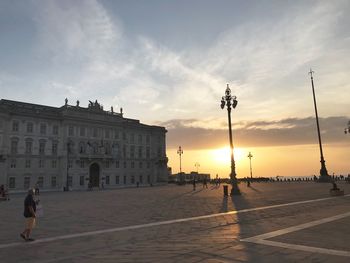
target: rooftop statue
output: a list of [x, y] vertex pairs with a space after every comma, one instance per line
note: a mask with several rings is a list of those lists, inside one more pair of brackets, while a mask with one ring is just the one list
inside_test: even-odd
[[96, 99], [95, 102], [92, 102], [90, 99], [89, 101], [88, 109], [89, 107], [89, 109], [98, 110], [103, 110], [103, 106], [101, 104], [100, 105]]

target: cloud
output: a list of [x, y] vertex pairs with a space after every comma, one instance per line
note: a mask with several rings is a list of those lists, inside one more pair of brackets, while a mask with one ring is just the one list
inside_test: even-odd
[[[139, 119], [147, 123], [177, 119], [193, 119], [198, 120], [190, 124], [192, 128], [202, 128], [225, 127], [225, 114], [219, 107], [221, 98], [228, 82], [239, 103], [233, 114], [235, 125], [256, 119], [282, 119], [288, 116], [306, 117], [313, 113], [310, 84], [307, 72], [310, 66], [317, 65], [315, 80], [320, 112], [320, 116], [339, 116], [347, 114], [349, 82], [347, 70], [350, 66], [348, 59], [350, 39], [347, 28], [340, 30], [342, 21], [347, 22], [347, 1], [339, 1], [335, 4], [321, 1], [281, 10], [281, 14], [265, 19], [258, 15], [249, 19], [241, 19], [224, 29], [211, 26], [217, 31], [211, 35], [218, 36], [204, 45], [176, 45], [176, 49], [165, 45], [161, 35], [158, 39], [143, 32], [133, 36], [129, 29], [128, 20], [121, 20], [111, 5], [104, 5], [103, 1], [86, 0], [82, 1], [53, 1], [37, 2], [34, 15], [36, 38], [35, 54], [33, 61], [40, 60], [34, 65], [39, 65], [29, 77], [23, 77], [22, 86], [31, 91], [32, 102], [58, 106], [62, 106], [65, 96], [71, 101], [80, 100], [82, 106], [90, 100], [98, 99], [107, 108], [111, 105], [124, 108], [125, 116]], [[285, 127], [290, 124], [271, 123], [268, 129]], [[177, 39], [178, 33], [174, 30], [172, 39]], [[130, 18], [135, 25], [137, 25], [137, 18]], [[160, 23], [155, 15], [153, 22]], [[208, 22], [215, 17], [208, 17]]]
[[[234, 144], [239, 147], [277, 146], [312, 144], [318, 144], [315, 117], [308, 117], [306, 118], [291, 118], [273, 121], [240, 122], [233, 129], [233, 136]], [[221, 147], [228, 144], [228, 132], [226, 127], [218, 128], [201, 128], [195, 125], [199, 121], [195, 119], [176, 119], [158, 124], [166, 127], [168, 131], [167, 136], [167, 146], [174, 149], [180, 145], [189, 149], [205, 149]], [[332, 144], [336, 143], [343, 144], [348, 144], [348, 139], [344, 134], [344, 129], [350, 117], [338, 116], [336, 117], [319, 118], [323, 144]]]
[[48, 0], [50, 1], [40, 2], [35, 19], [38, 32], [38, 48], [44, 52], [48, 52], [50, 57], [58, 61], [75, 62], [98, 58], [105, 55], [112, 49], [114, 44], [122, 37], [121, 27], [116, 26], [115, 21], [112, 22], [106, 10], [97, 1], [91, 0], [87, 0], [83, 2], [79, 1], [58, 1]]

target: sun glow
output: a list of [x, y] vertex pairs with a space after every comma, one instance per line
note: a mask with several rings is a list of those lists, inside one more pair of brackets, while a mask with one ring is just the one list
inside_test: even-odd
[[[225, 164], [230, 163], [231, 154], [230, 149], [229, 147], [225, 147], [217, 149], [216, 149], [211, 152], [213, 159], [216, 163]], [[234, 160], [237, 161], [241, 160], [244, 156], [244, 153], [242, 149], [240, 148], [234, 148]]]

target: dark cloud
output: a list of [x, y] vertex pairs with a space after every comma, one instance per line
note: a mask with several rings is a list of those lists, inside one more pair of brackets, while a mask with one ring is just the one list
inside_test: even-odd
[[[289, 118], [276, 121], [267, 121], [241, 122], [235, 125], [233, 132], [233, 138], [235, 146], [244, 147], [273, 146], [313, 144], [318, 142], [316, 126], [316, 122], [314, 117], [309, 117], [305, 118]], [[228, 145], [228, 133], [226, 129], [209, 129], [205, 128], [191, 127], [191, 124], [200, 121], [195, 119], [175, 119], [159, 124], [166, 127], [168, 131], [167, 136], [167, 148], [175, 148], [181, 145], [190, 149], [196, 149], [215, 148], [220, 145]], [[343, 116], [319, 118], [322, 141], [325, 144], [342, 143], [349, 143], [349, 137], [344, 134], [344, 130], [350, 118]]]

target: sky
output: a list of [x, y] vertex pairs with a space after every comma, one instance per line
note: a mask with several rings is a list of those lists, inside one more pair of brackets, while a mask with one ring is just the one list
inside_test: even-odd
[[165, 126], [167, 130], [167, 153], [173, 173], [179, 172], [179, 157], [176, 152], [179, 145], [183, 147], [182, 164], [184, 172], [196, 171], [195, 163], [199, 163], [198, 171], [227, 178], [230, 170], [227, 111], [220, 108], [220, 101], [228, 84], [239, 103], [232, 113], [232, 123], [237, 177], [249, 176], [249, 165], [248, 152], [252, 153], [253, 176], [306, 176], [320, 173], [320, 160], [309, 70], [313, 70], [319, 117], [326, 164], [329, 173], [350, 174], [349, 156], [350, 136], [343, 133], [349, 119], [350, 56], [350, 2], [345, 0], [325, 1], [307, 1], [163, 0], [131, 0], [125, 1], [111, 0], [39, 1], [1, 0], [0, 5], [0, 98], [61, 107], [66, 97], [73, 106], [79, 100], [81, 106], [87, 106], [89, 100], [98, 100], [106, 109], [123, 107], [124, 117], [139, 119], [142, 123]]

